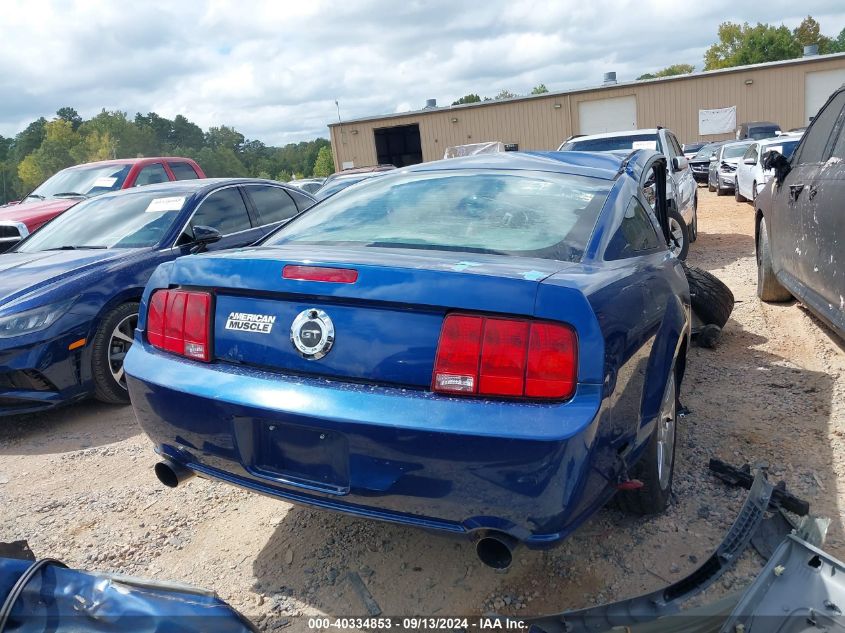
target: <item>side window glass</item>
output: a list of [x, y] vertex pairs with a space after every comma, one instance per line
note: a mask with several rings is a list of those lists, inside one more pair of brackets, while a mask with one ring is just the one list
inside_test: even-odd
[[806, 133], [801, 145], [797, 159], [797, 164], [811, 164], [826, 161], [826, 150], [836, 122], [845, 104], [845, 91], [838, 94], [816, 117]]
[[248, 213], [242, 197], [237, 187], [229, 187], [209, 194], [200, 205], [190, 222], [189, 229], [200, 225], [216, 228], [223, 236], [252, 228]]
[[157, 163], [155, 164], [146, 166], [140, 171], [135, 183], [135, 186], [140, 186], [152, 184], [168, 182], [169, 178], [164, 168], [161, 164]]
[[315, 204], [314, 200], [296, 191], [289, 191], [288, 193], [293, 197], [299, 211], [302, 211], [309, 208]]
[[744, 160], [748, 158], [753, 158], [756, 154], [754, 145], [750, 145], [743, 156], [743, 160]]
[[283, 188], [266, 185], [251, 185], [244, 188], [255, 206], [262, 225], [270, 224], [288, 220], [297, 214], [298, 210], [290, 195]]
[[176, 180], [183, 180], [198, 179], [198, 175], [194, 169], [189, 163], [181, 162], [168, 162], [168, 165], [175, 176]]
[[652, 166], [644, 177], [642, 183], [642, 191], [643, 195], [651, 207], [652, 211], [656, 209], [657, 191], [657, 186], [654, 168], [654, 166]]
[[835, 145], [831, 154], [831, 157], [835, 157], [841, 160], [845, 160], [845, 126], [840, 128], [838, 139]]
[[643, 206], [638, 199], [632, 198], [630, 202], [620, 225], [610, 242], [606, 254], [606, 259], [613, 260], [629, 257], [645, 253], [660, 248], [661, 244], [656, 230], [647, 210]]

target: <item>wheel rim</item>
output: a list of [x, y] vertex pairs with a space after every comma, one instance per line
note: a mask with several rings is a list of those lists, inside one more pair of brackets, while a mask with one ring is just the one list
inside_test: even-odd
[[674, 457], [674, 450], [676, 431], [676, 402], [674, 370], [672, 370], [665, 391], [658, 419], [657, 438], [657, 461], [658, 479], [662, 490], [668, 488], [671, 476]]
[[109, 367], [113, 378], [120, 387], [125, 390], [127, 389], [124, 369], [124, 361], [126, 356], [134, 341], [134, 332], [137, 325], [138, 318], [138, 314], [133, 314], [126, 317], [119, 322], [114, 329], [110, 337], [109, 344]]
[[677, 256], [682, 252], [683, 248], [684, 235], [683, 234], [683, 229], [678, 221], [674, 218], [669, 217], [669, 227], [672, 244], [670, 248], [671, 252]]

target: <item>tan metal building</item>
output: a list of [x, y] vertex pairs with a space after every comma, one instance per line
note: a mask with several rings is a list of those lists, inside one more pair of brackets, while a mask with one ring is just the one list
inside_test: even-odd
[[427, 108], [419, 111], [350, 120], [329, 125], [336, 169], [390, 163], [400, 166], [443, 158], [446, 147], [488, 141], [518, 144], [519, 149], [554, 150], [570, 135], [662, 126], [672, 129], [682, 142], [729, 139], [733, 132], [702, 135], [700, 111], [735, 107], [735, 125], [748, 121], [762, 120], [777, 122], [784, 130], [805, 126], [835, 88], [845, 83], [845, 53], [808, 56], [792, 60], [697, 73], [680, 76], [622, 83], [608, 82], [598, 87], [456, 106]]

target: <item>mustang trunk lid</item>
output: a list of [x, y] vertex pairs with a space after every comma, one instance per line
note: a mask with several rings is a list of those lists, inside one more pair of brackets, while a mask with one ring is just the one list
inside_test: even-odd
[[[213, 333], [214, 359], [285, 372], [418, 387], [429, 386], [443, 317], [450, 310], [532, 316], [539, 284], [545, 278], [573, 264], [547, 260], [461, 253], [421, 252], [404, 249], [308, 247], [307, 260], [301, 247], [284, 246], [236, 251], [218, 256], [181, 258], [175, 265], [170, 283], [213, 290], [215, 297]], [[283, 278], [283, 270], [286, 265], [352, 269], [359, 273], [353, 284]]]

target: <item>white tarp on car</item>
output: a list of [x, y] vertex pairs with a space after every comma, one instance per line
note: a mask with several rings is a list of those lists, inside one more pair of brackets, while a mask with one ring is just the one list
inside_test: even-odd
[[703, 109], [699, 110], [699, 136], [729, 133], [733, 133], [736, 129], [736, 106], [730, 106], [730, 107], [714, 109]]
[[505, 145], [501, 142], [483, 142], [479, 143], [448, 147], [445, 152], [444, 159], [483, 154], [505, 152]]

